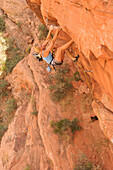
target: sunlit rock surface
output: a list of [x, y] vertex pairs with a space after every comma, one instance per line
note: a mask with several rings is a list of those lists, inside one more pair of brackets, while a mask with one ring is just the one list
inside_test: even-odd
[[[91, 92], [86, 80], [84, 78], [84, 82], [76, 82], [74, 86], [76, 89], [70, 102], [66, 101], [69, 105], [65, 108], [61, 109], [59, 105], [52, 102], [49, 95], [48, 84], [46, 80], [49, 74], [45, 71], [46, 67], [41, 63], [32, 57], [33, 50], [30, 55], [20, 62], [13, 70], [12, 74], [7, 78], [12, 87], [12, 92], [18, 102], [18, 109], [12, 122], [9, 126], [8, 130], [2, 139], [0, 150], [0, 166], [1, 170], [5, 170], [9, 169], [14, 170], [22, 170], [28, 168], [29, 166], [34, 170], [73, 170], [75, 164], [76, 164], [80, 154], [87, 155], [92, 162], [105, 170], [113, 170], [113, 145], [108, 141], [108, 137], [112, 143], [113, 131], [112, 118], [113, 106], [112, 102], [113, 96], [113, 78], [113, 62], [113, 54], [112, 56], [113, 48], [113, 37], [112, 33], [113, 27], [113, 21], [112, 12], [113, 10], [112, 1], [86, 0], [87, 1], [77, 0], [61, 0], [63, 1], [55, 0], [26, 0], [29, 6], [37, 15], [42, 22], [48, 24], [60, 25], [65, 32], [73, 39], [76, 44], [76, 51], [80, 56], [79, 63], [83, 68], [87, 73], [89, 75], [88, 79], [91, 83]], [[81, 132], [76, 132], [72, 141], [62, 141], [57, 135], [53, 133], [53, 130], [50, 125], [50, 120], [60, 120], [64, 118], [74, 119], [72, 118], [77, 117], [80, 121], [82, 128]], [[87, 105], [91, 102], [90, 99], [86, 102], [82, 95], [86, 95], [86, 91], [89, 95], [92, 91], [96, 101], [93, 97], [93, 110], [90, 106], [87, 110]], [[36, 98], [36, 109], [38, 113], [36, 117], [31, 114], [34, 108], [34, 104], [32, 103]], [[95, 113], [100, 121], [91, 122], [91, 116], [95, 116]], [[75, 69], [75, 63], [67, 59], [72, 69]], [[11, 14], [9, 9], [9, 15], [14, 17], [12, 12]], [[4, 8], [7, 12], [7, 8], [4, 4]], [[13, 7], [9, 8], [13, 11]], [[62, 39], [64, 39], [63, 34], [62, 35]], [[9, 0], [4, 3], [11, 1]]]
[[[79, 60], [82, 64], [84, 66], [84, 70], [90, 71], [92, 72], [86, 72], [90, 75], [90, 80], [92, 83], [92, 88], [94, 97], [101, 101], [105, 105], [106, 109], [110, 109], [112, 115], [113, 111], [113, 107], [110, 107], [110, 105], [113, 106], [113, 32], [113, 9], [112, 0], [107, 1], [101, 0], [103, 1], [97, 0], [84, 0], [86, 1], [78, 0], [64, 0], [66, 1], [52, 0], [49, 1], [45, 0], [26, 0], [31, 9], [36, 13], [39, 18], [42, 17], [43, 21], [47, 26], [47, 24], [60, 25], [63, 30], [73, 39], [76, 45], [76, 51], [80, 56]], [[38, 11], [34, 10], [38, 7], [41, 9]], [[106, 127], [108, 134], [110, 129]], [[103, 124], [100, 119], [100, 124]], [[40, 16], [38, 15], [40, 10]], [[107, 96], [106, 98], [103, 96]]]

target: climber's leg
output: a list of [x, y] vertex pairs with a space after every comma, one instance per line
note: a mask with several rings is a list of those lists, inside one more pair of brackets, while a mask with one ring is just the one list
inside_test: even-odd
[[71, 60], [76, 61], [78, 60], [79, 56], [80, 55], [78, 55], [74, 57], [73, 57], [71, 53], [66, 49], [65, 52], [66, 54]]
[[57, 49], [57, 51], [55, 55], [55, 61], [58, 61], [62, 62], [64, 58], [64, 52], [73, 42], [73, 40], [71, 40], [65, 44]]
[[66, 50], [73, 42], [73, 40], [70, 40], [70, 41], [60, 47], [62, 51], [63, 50]]
[[46, 39], [42, 45], [44, 48], [45, 48], [48, 43], [51, 39], [51, 34], [53, 30], [54, 29], [50, 29], [46, 38]]

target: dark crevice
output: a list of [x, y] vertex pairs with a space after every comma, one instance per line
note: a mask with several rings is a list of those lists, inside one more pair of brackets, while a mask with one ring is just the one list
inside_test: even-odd
[[55, 3], [60, 4], [60, 2], [59, 1], [55, 1]]
[[84, 8], [83, 5], [80, 4], [76, 2], [70, 1], [73, 5], [74, 3], [74, 6]]
[[71, 1], [71, 3], [75, 6], [79, 8], [82, 8], [87, 9], [85, 10], [89, 12], [94, 16], [91, 10], [81, 4], [80, 4], [76, 2]]
[[111, 57], [112, 60], [113, 58], [113, 52], [105, 45], [101, 45], [101, 50], [106, 52], [107, 53], [109, 57]]
[[91, 116], [91, 122], [93, 122], [99, 119], [98, 118], [97, 116], [93, 116], [92, 118]]

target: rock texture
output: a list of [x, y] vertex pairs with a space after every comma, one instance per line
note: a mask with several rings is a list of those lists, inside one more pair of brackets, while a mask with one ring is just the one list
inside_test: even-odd
[[12, 122], [9, 126], [7, 133], [6, 133], [2, 139], [0, 153], [0, 170], [17, 170], [15, 169], [23, 170], [28, 168], [28, 167], [33, 170], [39, 169], [52, 170], [52, 165], [49, 159], [46, 154], [44, 146], [42, 140], [40, 136], [40, 132], [37, 117], [32, 115], [31, 113], [37, 110], [38, 110], [39, 104], [39, 90], [37, 86], [34, 81], [34, 78], [28, 64], [28, 59], [26, 58], [18, 64], [18, 65], [14, 70], [14, 74], [8, 78], [10, 83], [11, 83], [13, 89], [13, 93], [15, 97], [18, 102], [18, 108], [15, 114], [14, 120]]
[[[113, 170], [113, 146], [110, 142], [113, 142], [112, 111], [113, 113], [113, 75], [113, 66], [112, 65], [113, 57], [112, 53], [113, 49], [113, 40], [112, 30], [113, 24], [112, 11], [112, 1], [96, 0], [84, 0], [86, 1], [78, 0], [67, 0], [63, 1], [55, 0], [26, 0], [29, 6], [43, 23], [48, 24], [60, 25], [65, 33], [74, 40], [76, 46], [75, 51], [80, 55], [79, 64], [75, 66], [75, 64], [67, 58], [69, 64], [72, 69], [72, 74], [78, 67], [84, 81], [85, 82], [73, 82], [73, 86], [75, 87], [75, 91], [64, 100], [61, 106], [51, 101], [48, 88], [49, 84], [47, 78], [49, 75], [46, 71], [46, 65], [37, 61], [38, 60], [32, 57], [32, 50], [29, 56], [22, 60], [13, 70], [12, 74], [7, 77], [7, 79], [11, 85], [13, 94], [18, 102], [18, 107], [14, 119], [9, 126], [8, 130], [2, 138], [0, 150], [0, 170], [23, 170], [27, 169], [36, 170], [73, 170], [75, 164], [80, 157], [80, 155], [85, 155], [100, 169], [108, 170]], [[68, 136], [64, 141], [57, 135], [53, 133], [53, 130], [50, 125], [50, 120], [60, 120], [66, 118], [72, 119], [76, 117], [79, 119], [82, 129], [80, 132], [76, 132], [72, 139]], [[20, 12], [20, 17], [22, 17], [21, 13], [26, 10], [26, 4], [24, 0], [18, 1], [6, 0], [8, 1], [0, 1], [0, 7], [3, 7], [4, 11], [7, 11], [10, 21], [6, 22], [8, 23], [12, 20], [16, 21], [17, 18], [13, 15]], [[91, 123], [91, 116], [95, 116], [95, 113], [98, 116], [99, 120]], [[18, 2], [22, 5], [20, 10], [15, 11], [15, 7], [19, 6]], [[93, 90], [93, 110], [91, 106], [92, 98], [90, 94]], [[32, 115], [33, 111], [37, 112], [36, 116]], [[9, 8], [13, 10], [14, 14], [10, 12]], [[3, 15], [4, 12], [1, 10], [0, 15]], [[14, 30], [14, 29], [13, 25], [10, 29]], [[29, 19], [28, 12], [26, 17]], [[87, 73], [87, 79], [84, 77]], [[83, 70], [78, 66], [82, 66]], [[64, 39], [63, 34], [62, 35], [62, 39]]]
[[[81, 92], [79, 86], [86, 90], [85, 82], [75, 82], [76, 90], [76, 92], [70, 94], [67, 99], [63, 101], [62, 106], [51, 101], [48, 88], [49, 84], [47, 77], [49, 76], [47, 72], [45, 72], [46, 66], [44, 63], [40, 63], [36, 59], [32, 57], [32, 50], [31, 54], [20, 62], [13, 70], [12, 74], [7, 77], [8, 80], [11, 84], [13, 94], [18, 102], [18, 108], [15, 114], [14, 120], [12, 122], [9, 126], [8, 130], [2, 139], [1, 143], [0, 154], [0, 170], [25, 170], [25, 168], [29, 167], [33, 170], [54, 170], [73, 170], [75, 164], [80, 157], [80, 155], [87, 155], [88, 159], [89, 159], [100, 168], [102, 167], [106, 170], [109, 166], [109, 170], [112, 170], [113, 166], [113, 156], [112, 158], [113, 146], [107, 139], [102, 132], [99, 126], [97, 120], [93, 123], [90, 122], [90, 117], [94, 115], [93, 111], [91, 107], [91, 100], [90, 95], [86, 94], [80, 94]], [[76, 132], [72, 139], [68, 136], [63, 140], [57, 135], [53, 133], [53, 130], [50, 125], [50, 120], [60, 120], [66, 118], [72, 119], [76, 117], [80, 120], [80, 124], [82, 128], [81, 132]], [[32, 115], [32, 112], [37, 110], [38, 112], [37, 116]], [[71, 62], [69, 59], [68, 63], [70, 63]]]
[[20, 48], [24, 51], [26, 52], [34, 41], [35, 40], [37, 40], [38, 34], [38, 26], [40, 23], [40, 22], [34, 13], [29, 9], [27, 4], [25, 0], [17, 1], [19, 0], [1, 0], [0, 3], [0, 16], [4, 18], [6, 26], [6, 32], [8, 32], [17, 43]]
[[[113, 36], [112, 32], [113, 26], [113, 12], [112, 0], [107, 1], [101, 0], [84, 0], [86, 1], [78, 0], [64, 0], [66, 1], [52, 0], [49, 1], [45, 0], [38, 0], [30, 1], [32, 0], [27, 0], [27, 2], [31, 8], [37, 15], [40, 18], [41, 15], [41, 21], [45, 22], [45, 24], [49, 24], [60, 25], [65, 32], [73, 39], [76, 45], [76, 51], [80, 56], [80, 61], [84, 67], [84, 70], [90, 71], [92, 72], [87, 72], [92, 80], [93, 88], [94, 92], [94, 96], [98, 99], [105, 105], [106, 109], [110, 109], [111, 115], [113, 112], [113, 56]], [[113, 141], [109, 135], [109, 131], [110, 129], [106, 127], [106, 132], [111, 141]], [[37, 11], [34, 9], [37, 7], [41, 9]], [[100, 119], [100, 124], [103, 124]], [[40, 16], [38, 15], [40, 11]], [[97, 116], [99, 114], [96, 112]], [[109, 118], [109, 112], [108, 115]]]

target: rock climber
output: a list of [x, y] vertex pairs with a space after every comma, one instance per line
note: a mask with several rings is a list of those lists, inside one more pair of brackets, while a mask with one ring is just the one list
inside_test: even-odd
[[[57, 38], [58, 34], [61, 29], [60, 27], [50, 26], [50, 29], [47, 37], [44, 43], [42, 44], [36, 44], [34, 48], [36, 52], [37, 53], [32, 55], [35, 55], [39, 60], [40, 61], [45, 60], [48, 64], [53, 66], [54, 69], [56, 67], [54, 66], [61, 65], [63, 63], [64, 57], [64, 53], [67, 48], [73, 43], [73, 40], [71, 40], [62, 46], [58, 48], [57, 49], [54, 55], [55, 56], [54, 58], [52, 53], [53, 52], [51, 52], [54, 46], [54, 44]], [[51, 38], [51, 34], [54, 28], [55, 30], [55, 34], [53, 38], [48, 46], [47, 45], [49, 42]], [[48, 71], [51, 71], [50, 67], [49, 69], [48, 67]]]

